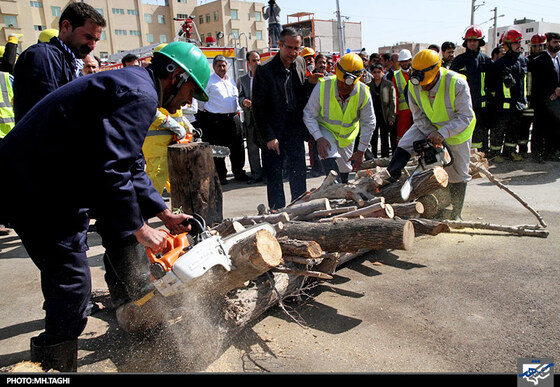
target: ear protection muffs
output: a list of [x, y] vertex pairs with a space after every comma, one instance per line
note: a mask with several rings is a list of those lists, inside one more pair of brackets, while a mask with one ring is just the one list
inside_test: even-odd
[[[188, 74], [185, 71], [178, 76], [179, 77], [179, 81], [174, 85], [168, 98], [163, 104], [163, 107], [166, 108], [176, 96], [182, 86], [187, 82], [188, 82], [189, 78]], [[173, 73], [177, 67], [175, 64], [171, 63], [167, 65], [166, 69], [169, 73]]]

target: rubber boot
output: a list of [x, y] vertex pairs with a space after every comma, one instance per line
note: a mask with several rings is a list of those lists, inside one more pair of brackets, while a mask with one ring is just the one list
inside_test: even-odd
[[402, 169], [406, 166], [411, 157], [411, 154], [402, 148], [397, 147], [387, 169], [387, 170], [391, 177], [391, 180], [396, 181], [399, 179], [402, 173]]
[[465, 197], [467, 184], [465, 181], [460, 183], [449, 183], [449, 190], [451, 197], [452, 208], [451, 217], [452, 220], [462, 220], [461, 215]]
[[349, 177], [349, 173], [341, 173], [343, 172], [339, 173], [340, 181], [343, 185], [344, 184], [348, 183]]
[[40, 337], [32, 337], [30, 343], [31, 362], [40, 363], [43, 370], [48, 371], [52, 369], [61, 372], [77, 372], [78, 339], [70, 340], [55, 344], [49, 345], [42, 345]]

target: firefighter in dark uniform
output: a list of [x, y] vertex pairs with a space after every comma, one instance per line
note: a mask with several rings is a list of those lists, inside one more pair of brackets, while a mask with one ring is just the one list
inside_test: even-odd
[[[40, 269], [45, 313], [45, 331], [31, 340], [31, 360], [41, 362], [43, 367], [66, 371], [77, 371], [77, 340], [86, 325], [86, 307], [91, 295], [91, 277], [86, 254], [88, 248], [86, 237], [91, 214], [102, 226], [101, 234], [104, 246], [118, 253], [109, 254], [111, 269], [123, 285], [131, 300], [143, 300], [143, 310], [149, 310], [153, 292], [145, 250], [147, 246], [155, 252], [163, 251], [167, 243], [164, 233], [149, 226], [146, 221], [156, 215], [172, 233], [186, 232], [191, 227], [182, 225], [191, 216], [171, 213], [144, 170], [145, 161], [141, 152], [145, 137], [159, 106], [173, 113], [196, 98], [202, 100], [208, 99], [204, 89], [210, 75], [210, 69], [205, 56], [197, 47], [185, 42], [172, 42], [154, 56], [149, 68], [133, 67], [99, 73], [77, 79], [51, 93], [34, 106], [16, 125], [0, 144], [0, 163], [5, 171], [0, 179], [2, 186], [19, 187], [4, 193], [0, 211], [7, 216], [31, 258]], [[38, 229], [40, 219], [49, 219], [49, 227]], [[35, 208], [41, 208], [40, 217]]]

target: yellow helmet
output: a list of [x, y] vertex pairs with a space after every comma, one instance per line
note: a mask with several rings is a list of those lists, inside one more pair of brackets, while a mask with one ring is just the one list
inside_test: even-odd
[[59, 31], [56, 29], [45, 29], [47, 30], [43, 30], [40, 34], [38, 40], [41, 43], [48, 42], [54, 37], [59, 35]]
[[160, 51], [161, 49], [167, 45], [167, 43], [161, 43], [161, 44], [155, 47], [153, 51], [156, 52]]
[[354, 53], [348, 53], [343, 56], [336, 66], [336, 79], [344, 83], [349, 86], [357, 83], [363, 73], [364, 69], [364, 64], [362, 58], [358, 54]]
[[412, 70], [410, 81], [414, 86], [423, 85], [427, 85], [433, 81], [441, 68], [441, 60], [438, 53], [436, 51], [429, 49], [424, 49], [414, 56], [411, 66]]
[[315, 52], [312, 48], [308, 47], [305, 47], [301, 52], [300, 56], [304, 57], [312, 55], [314, 58], [315, 56]]

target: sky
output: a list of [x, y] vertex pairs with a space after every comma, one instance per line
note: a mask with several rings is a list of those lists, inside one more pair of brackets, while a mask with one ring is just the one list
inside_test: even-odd
[[[347, 17], [349, 22], [361, 22], [363, 46], [369, 53], [378, 51], [379, 47], [386, 46], [405, 41], [420, 43], [435, 43], [439, 45], [445, 41], [450, 41], [461, 44], [464, 32], [470, 24], [472, 0], [382, 0], [339, 0], [341, 15]], [[526, 18], [541, 21], [560, 24], [560, 0], [476, 0], [475, 23], [481, 26], [487, 36], [489, 28], [493, 27], [494, 8], [497, 8], [498, 19], [497, 27], [513, 25], [514, 20]], [[299, 12], [313, 12], [316, 19], [336, 19], [336, 0], [275, 0], [281, 9], [281, 23], [287, 23], [287, 15]], [[267, 0], [259, 0], [266, 4]]]

